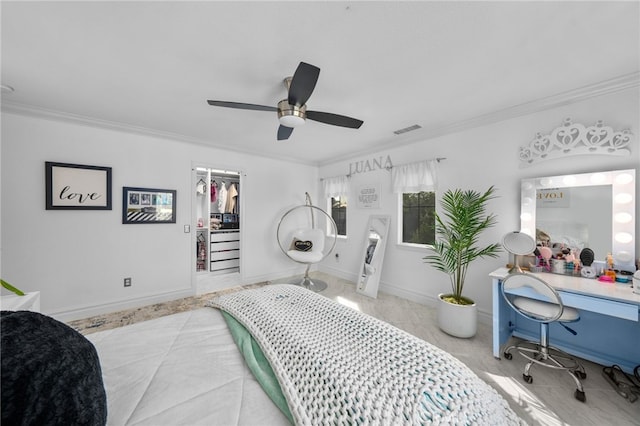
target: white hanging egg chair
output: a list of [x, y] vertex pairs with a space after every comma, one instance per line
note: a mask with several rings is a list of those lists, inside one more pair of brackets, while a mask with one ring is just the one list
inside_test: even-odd
[[318, 263], [328, 256], [334, 249], [337, 239], [337, 227], [332, 217], [322, 209], [313, 205], [309, 194], [305, 193], [307, 203], [292, 208], [283, 215], [277, 227], [277, 239], [279, 247], [285, 255], [295, 262], [307, 265], [303, 280], [297, 284], [316, 292], [319, 292], [327, 288], [327, 283], [318, 279], [310, 280], [309, 271], [311, 266]]

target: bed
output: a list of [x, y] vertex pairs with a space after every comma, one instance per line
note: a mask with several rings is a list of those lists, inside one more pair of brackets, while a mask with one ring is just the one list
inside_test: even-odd
[[383, 322], [300, 287], [287, 284], [277, 284], [220, 296], [211, 300], [207, 307], [88, 335], [99, 353], [108, 402], [108, 425], [214, 425], [359, 424], [522, 424], [503, 398], [456, 358], [424, 341]]
[[134, 425], [166, 426], [186, 425], [290, 425], [289, 421], [265, 393], [246, 365], [231, 335], [221, 312], [216, 309], [202, 308], [175, 314], [122, 327], [90, 334], [86, 336], [95, 346], [100, 358], [107, 397], [107, 425], [117, 426]]

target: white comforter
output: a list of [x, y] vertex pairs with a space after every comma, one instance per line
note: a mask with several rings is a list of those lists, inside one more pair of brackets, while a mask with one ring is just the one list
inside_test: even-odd
[[209, 308], [196, 310], [172, 315], [123, 327], [91, 334], [86, 336], [95, 346], [99, 354], [108, 401], [108, 424], [113, 426], [136, 425], [170, 426], [177, 425], [281, 425], [289, 424], [286, 418], [264, 392], [247, 367], [230, 334], [227, 325], [219, 311]]

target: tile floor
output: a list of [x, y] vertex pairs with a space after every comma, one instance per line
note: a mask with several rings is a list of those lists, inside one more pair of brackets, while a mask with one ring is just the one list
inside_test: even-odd
[[[618, 426], [633, 425], [640, 426], [640, 400], [633, 403], [617, 394], [601, 375], [602, 366], [584, 360], [587, 377], [583, 383], [587, 400], [584, 404], [573, 397], [575, 385], [567, 374], [548, 369], [533, 367], [531, 374], [534, 379], [532, 384], [525, 383], [522, 378], [522, 370], [526, 361], [516, 352], [512, 360], [500, 360], [493, 358], [491, 348], [491, 326], [480, 323], [477, 335], [469, 339], [459, 339], [441, 332], [435, 324], [436, 314], [434, 309], [397, 297], [381, 293], [374, 299], [356, 293], [354, 283], [321, 273], [314, 273], [314, 277], [324, 280], [330, 286], [320, 294], [392, 324], [425, 340], [447, 351], [465, 363], [479, 376], [495, 388], [527, 423], [534, 425]], [[202, 306], [213, 295], [209, 294], [201, 296], [73, 322], [69, 324], [85, 334]]]

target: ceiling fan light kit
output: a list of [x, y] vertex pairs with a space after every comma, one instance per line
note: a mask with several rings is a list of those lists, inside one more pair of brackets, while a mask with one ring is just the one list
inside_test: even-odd
[[214, 106], [261, 111], [276, 111], [280, 125], [277, 132], [277, 140], [283, 140], [288, 139], [292, 133], [294, 128], [304, 124], [307, 119], [335, 126], [357, 129], [363, 124], [362, 120], [331, 113], [316, 111], [307, 111], [306, 103], [313, 91], [318, 80], [320, 69], [304, 62], [300, 62], [293, 76], [284, 79], [284, 84], [288, 92], [288, 98], [280, 101], [276, 107], [244, 103], [213, 100], [207, 100], [209, 105]]
[[306, 115], [306, 105], [299, 106], [297, 105], [290, 105], [287, 99], [283, 99], [278, 104], [278, 117], [280, 124], [287, 127], [294, 128], [301, 125], [305, 123]]

